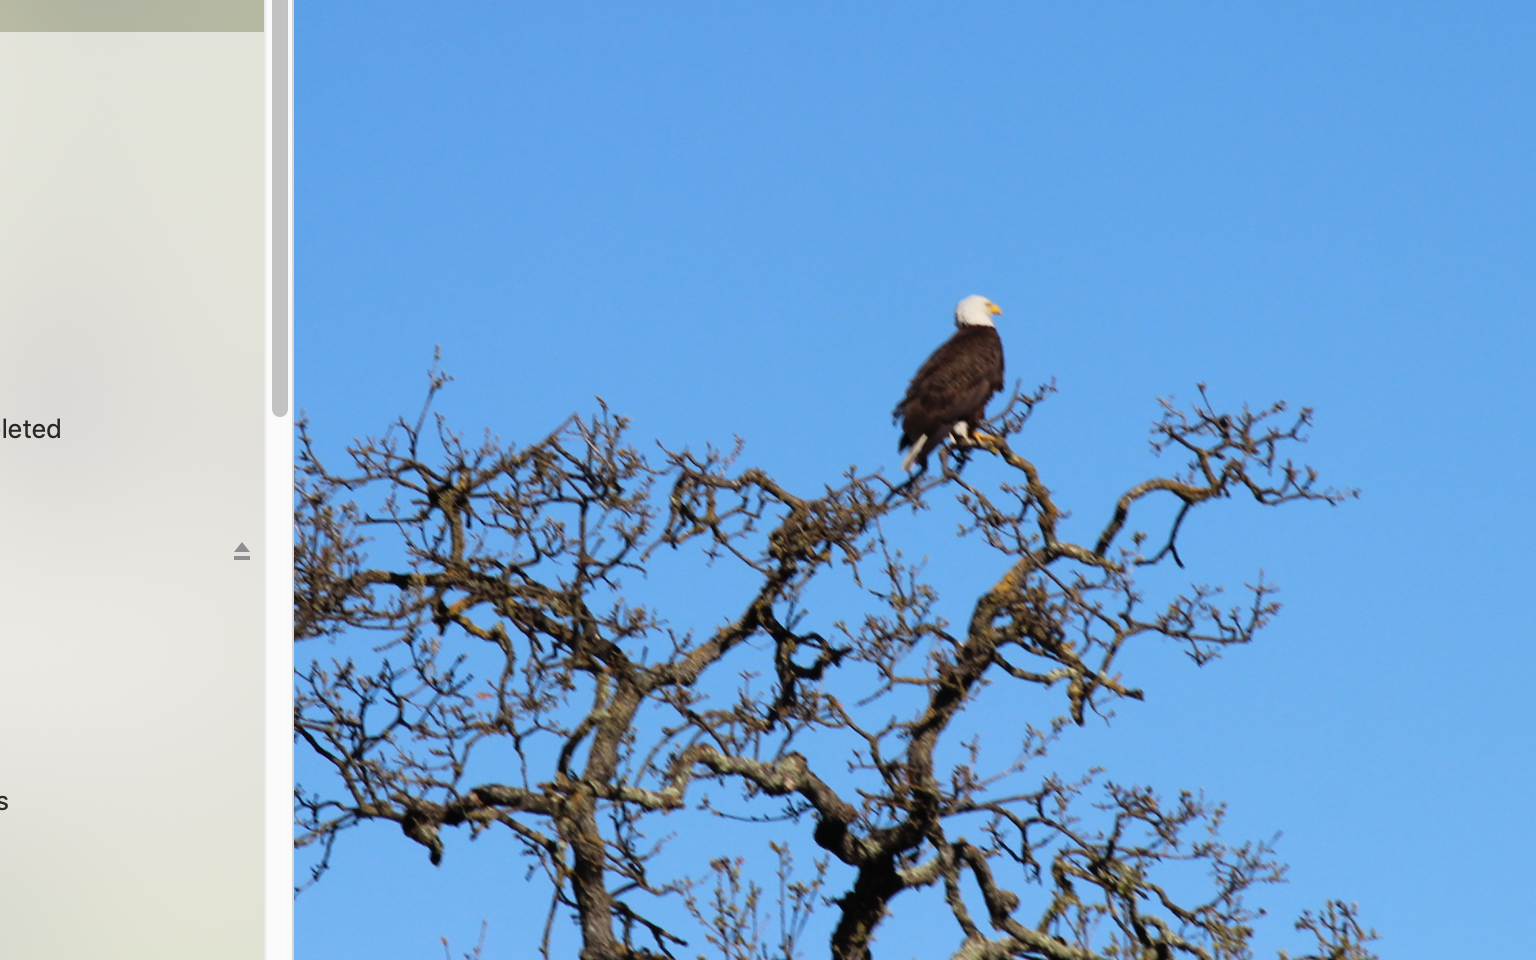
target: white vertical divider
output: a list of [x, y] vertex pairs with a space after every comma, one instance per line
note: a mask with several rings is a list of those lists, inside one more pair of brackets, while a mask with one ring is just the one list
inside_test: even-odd
[[292, 25], [290, 0], [270, 0], [266, 3], [268, 160], [267, 331], [269, 386], [265, 438], [265, 718], [266, 740], [265, 781], [265, 960], [293, 960], [293, 945], [292, 750], [292, 596], [293, 572], [292, 519], [293, 421], [292, 384], [293, 305], [292, 284]]

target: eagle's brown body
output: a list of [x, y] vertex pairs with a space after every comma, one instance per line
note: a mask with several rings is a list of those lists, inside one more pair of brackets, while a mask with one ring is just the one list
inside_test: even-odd
[[994, 326], [976, 324], [962, 326], [924, 362], [912, 379], [904, 397], [894, 410], [894, 417], [903, 426], [898, 450], [912, 449], [902, 464], [909, 471], [914, 463], [925, 469], [928, 455], [953, 434], [958, 425], [967, 436], [984, 419], [987, 401], [1004, 386], [1004, 362], [1001, 340]]

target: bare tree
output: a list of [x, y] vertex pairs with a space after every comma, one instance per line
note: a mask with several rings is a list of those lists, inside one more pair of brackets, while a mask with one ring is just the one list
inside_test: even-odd
[[[931, 904], [954, 922], [954, 958], [1248, 958], [1253, 886], [1280, 880], [1283, 870], [1266, 843], [1228, 843], [1219, 834], [1224, 809], [1191, 792], [1168, 798], [1091, 773], [1072, 781], [1030, 773], [1058, 737], [1140, 691], [1116, 671], [1121, 651], [1150, 639], [1173, 640], [1199, 664], [1249, 640], [1277, 611], [1273, 585], [1258, 576], [1236, 603], [1201, 585], [1153, 602], [1135, 580], [1141, 567], [1178, 564], [1181, 523], [1196, 505], [1240, 495], [1265, 505], [1345, 499], [1287, 456], [1310, 422], [1311, 410], [1217, 411], [1204, 391], [1188, 409], [1165, 402], [1152, 447], [1184, 462], [1178, 471], [1128, 488], [1090, 543], [1065, 539], [1062, 509], [1036, 466], [1009, 446], [1053, 387], [1014, 396], [963, 456], [998, 458], [1010, 478], [989, 488], [969, 478], [956, 458], [909, 485], [852, 470], [822, 491], [800, 495], [722, 450], [644, 452], [606, 406], [527, 446], [468, 441], [429, 409], [448, 378], [435, 372], [421, 416], [350, 446], [344, 469], [325, 465], [301, 422], [297, 488], [297, 641], [334, 645], [297, 672], [296, 735], [327, 773], [295, 790], [298, 847], [315, 849], [311, 882], [328, 867], [338, 835], [363, 821], [392, 821], [439, 863], [445, 829], [510, 831], [549, 887], [544, 955], [557, 917], [574, 918], [585, 960], [672, 956], [700, 937], [715, 956], [763, 960], [801, 955], [810, 910], [831, 909], [830, 955], [869, 958], [879, 925], [896, 901]], [[778, 844], [780, 889], [767, 895], [730, 857], [713, 860], [714, 894], [698, 897], [698, 878], [669, 868], [658, 818], [677, 811], [771, 821], [822, 851], [812, 880], [792, 880], [787, 845]], [[963, 531], [996, 554], [1000, 576], [976, 587], [968, 619], [953, 626], [938, 615], [938, 592], [887, 535], [888, 520], [923, 510], [941, 494], [963, 507]], [[709, 575], [747, 584], [745, 598], [708, 629], [684, 630], [638, 600], [639, 580], [695, 550]], [[959, 718], [986, 712], [989, 693], [1020, 686], [1054, 692], [1060, 706], [1010, 744], [1011, 761], [988, 769], [979, 737], [962, 738]], [[1352, 909], [1331, 901], [1298, 925], [1317, 934], [1316, 957], [1368, 960]], [[833, 580], [863, 599], [852, 618], [817, 614], [809, 589]], [[1178, 512], [1157, 537], [1127, 527], [1140, 504], [1155, 495], [1177, 500]], [[703, 793], [711, 782], [734, 788], [731, 811]], [[840, 896], [820, 896], [829, 879], [848, 882]], [[1190, 886], [1191, 863], [1207, 878]]]

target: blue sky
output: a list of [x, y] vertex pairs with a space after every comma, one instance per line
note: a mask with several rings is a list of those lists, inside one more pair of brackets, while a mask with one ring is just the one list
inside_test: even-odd
[[[1529, 863], [1536, 855], [1536, 712], [1527, 686], [1536, 661], [1530, 616], [1536, 293], [1536, 12], [1517, 4], [1123, 4], [555, 5], [350, 3], [299, 4], [296, 28], [296, 394], [329, 450], [417, 408], [435, 345], [456, 378], [440, 405], [460, 428], [530, 441], [601, 396], [646, 436], [677, 445], [746, 439], [746, 458], [801, 489], [817, 489], [850, 464], [898, 466], [889, 412], [915, 366], [947, 333], [955, 300], [979, 292], [998, 302], [1011, 377], [1059, 384], [1021, 444], [1086, 530], [1128, 484], [1159, 471], [1144, 442], [1159, 396], [1190, 397], [1199, 381], [1225, 406], [1285, 399], [1318, 410], [1307, 461], [1363, 497], [1342, 507], [1211, 504], [1193, 514], [1182, 541], [1190, 576], [1237, 584], [1263, 566], [1287, 608], [1255, 644], [1199, 670], [1168, 646], [1135, 661], [1150, 698], [1062, 745], [1061, 765], [1104, 763], [1118, 780], [1203, 789], [1230, 804], [1232, 836], [1281, 837], [1291, 883], [1261, 893], [1260, 957], [1299, 947], [1288, 918], [1331, 897], [1358, 900], [1387, 957], [1524, 956], [1536, 934]], [[296, 901], [298, 958], [437, 956], [439, 935], [467, 944], [488, 918], [487, 958], [516, 957], [521, 867], [496, 840], [452, 846], [441, 869], [393, 830], [346, 836], [331, 875]], [[997, 558], [954, 550], [952, 602], [996, 576]], [[912, 940], [923, 957], [953, 944]]]

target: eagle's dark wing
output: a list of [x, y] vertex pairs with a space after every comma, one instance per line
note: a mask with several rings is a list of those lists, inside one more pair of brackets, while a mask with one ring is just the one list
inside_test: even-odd
[[974, 423], [984, 418], [985, 405], [992, 395], [1003, 387], [1004, 365], [1001, 341], [994, 327], [986, 326], [967, 326], [961, 328], [934, 352], [913, 376], [905, 395], [894, 411], [894, 417], [902, 422], [903, 431], [898, 449], [905, 449], [922, 439], [922, 447], [916, 456], [925, 462], [927, 453], [944, 441], [957, 423]]

